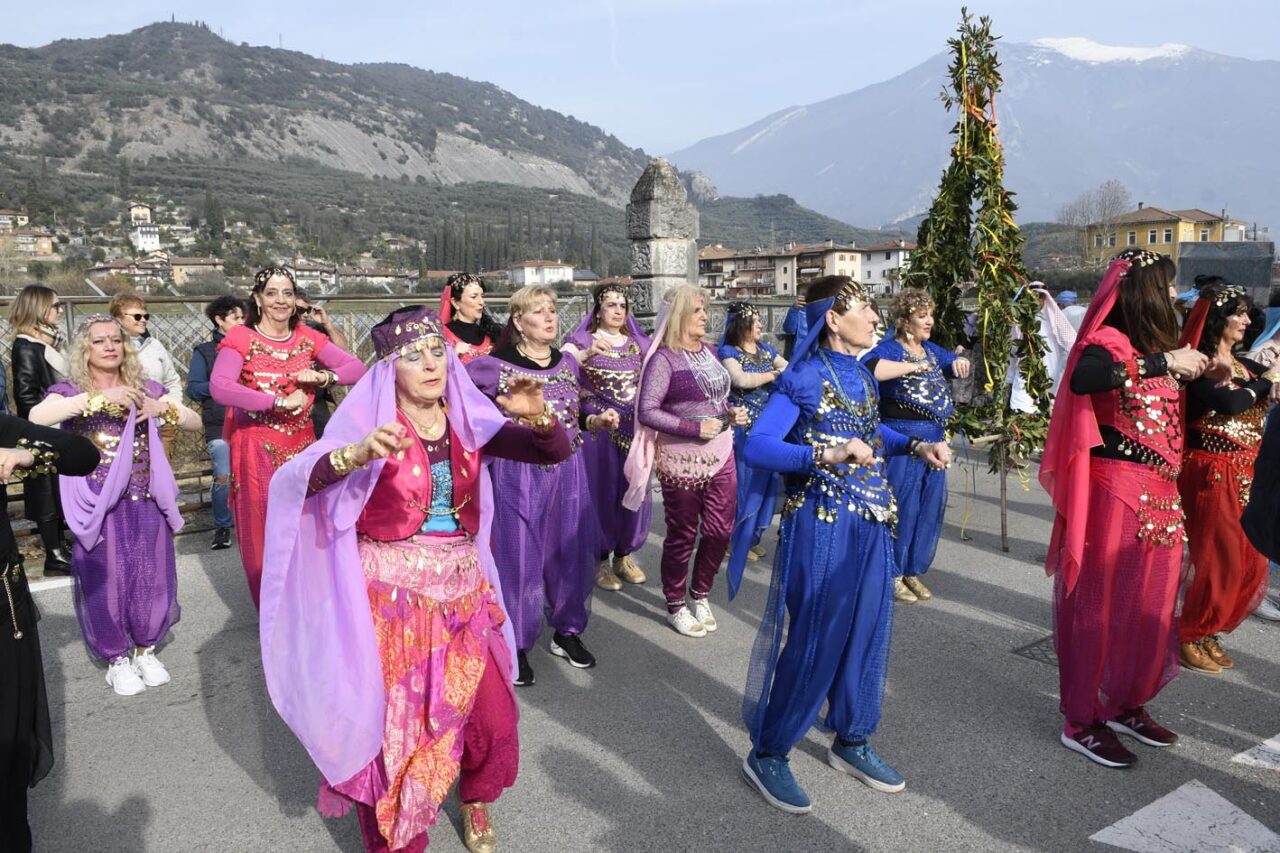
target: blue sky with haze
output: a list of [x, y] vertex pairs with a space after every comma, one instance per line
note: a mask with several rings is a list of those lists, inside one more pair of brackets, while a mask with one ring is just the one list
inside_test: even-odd
[[[651, 153], [663, 153], [742, 126], [780, 108], [817, 101], [895, 76], [943, 49], [959, 18], [960, 3], [924, 0], [822, 2], [815, 0], [425, 0], [414, 2], [304, 0], [199, 2], [134, 0], [126, 4], [84, 0], [59, 0], [56, 13], [7, 16], [0, 40], [30, 48], [61, 38], [86, 38], [127, 31], [158, 20], [203, 20], [233, 42], [277, 45], [342, 62], [394, 61], [495, 83], [530, 102], [584, 119]], [[1249, 59], [1280, 60], [1280, 0], [1236, 0], [1228, 5], [1196, 0], [1164, 0], [1156, 4], [1126, 0], [993, 0], [969, 4], [972, 12], [993, 16], [996, 31], [1010, 41], [1079, 36], [1110, 44], [1147, 47], [1173, 42]]]

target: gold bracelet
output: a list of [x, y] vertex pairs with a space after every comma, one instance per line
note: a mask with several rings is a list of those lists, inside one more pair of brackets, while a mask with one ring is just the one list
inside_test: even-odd
[[172, 427], [176, 427], [181, 417], [180, 411], [176, 403], [170, 402], [165, 412], [161, 415], [160, 420], [165, 424]]
[[355, 461], [356, 444], [349, 444], [331, 452], [329, 457], [331, 465], [337, 475], [345, 477], [362, 466]]
[[536, 432], [543, 433], [549, 432], [552, 427], [552, 411], [550, 404], [546, 404], [544, 409], [537, 417], [521, 417], [520, 421], [532, 429]]

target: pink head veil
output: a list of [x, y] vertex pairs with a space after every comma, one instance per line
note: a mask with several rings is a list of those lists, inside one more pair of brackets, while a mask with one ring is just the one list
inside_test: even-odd
[[[657, 431], [641, 423], [638, 410], [639, 400], [638, 396], [634, 438], [625, 461], [623, 470], [628, 486], [622, 501], [624, 507], [632, 511], [639, 511], [649, 486], [656, 455]], [[642, 390], [646, 369], [662, 343], [670, 318], [672, 303], [665, 298], [659, 307], [657, 325], [643, 359], [638, 384]]]

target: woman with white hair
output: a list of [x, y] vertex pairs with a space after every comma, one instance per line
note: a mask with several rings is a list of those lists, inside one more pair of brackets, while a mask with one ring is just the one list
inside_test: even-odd
[[161, 423], [193, 432], [201, 429], [201, 418], [156, 382], [143, 379], [141, 365], [118, 320], [95, 313], [80, 323], [71, 345], [68, 380], [51, 386], [45, 399], [29, 413], [36, 424], [55, 425], [92, 439], [101, 452], [101, 462], [88, 477], [60, 477], [62, 501], [68, 524], [76, 538], [72, 559], [77, 616], [88, 648], [93, 655], [110, 663], [105, 679], [118, 695], [129, 696], [169, 682], [170, 675], [153, 651], [181, 616], [176, 597], [176, 572], [173, 536], [184, 524], [177, 505], [177, 485], [158, 433]]

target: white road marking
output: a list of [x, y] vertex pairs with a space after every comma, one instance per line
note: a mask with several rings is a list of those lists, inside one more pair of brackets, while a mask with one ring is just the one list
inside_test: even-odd
[[37, 592], [54, 589], [72, 586], [72, 577], [56, 577], [54, 578], [44, 578], [29, 582], [29, 587], [32, 592]]
[[1248, 851], [1280, 851], [1280, 836], [1199, 781], [1193, 780], [1127, 817], [1091, 836], [1090, 840], [1139, 853], [1244, 853]]
[[1280, 733], [1258, 746], [1234, 756], [1231, 761], [1251, 766], [1274, 770], [1280, 770]]

